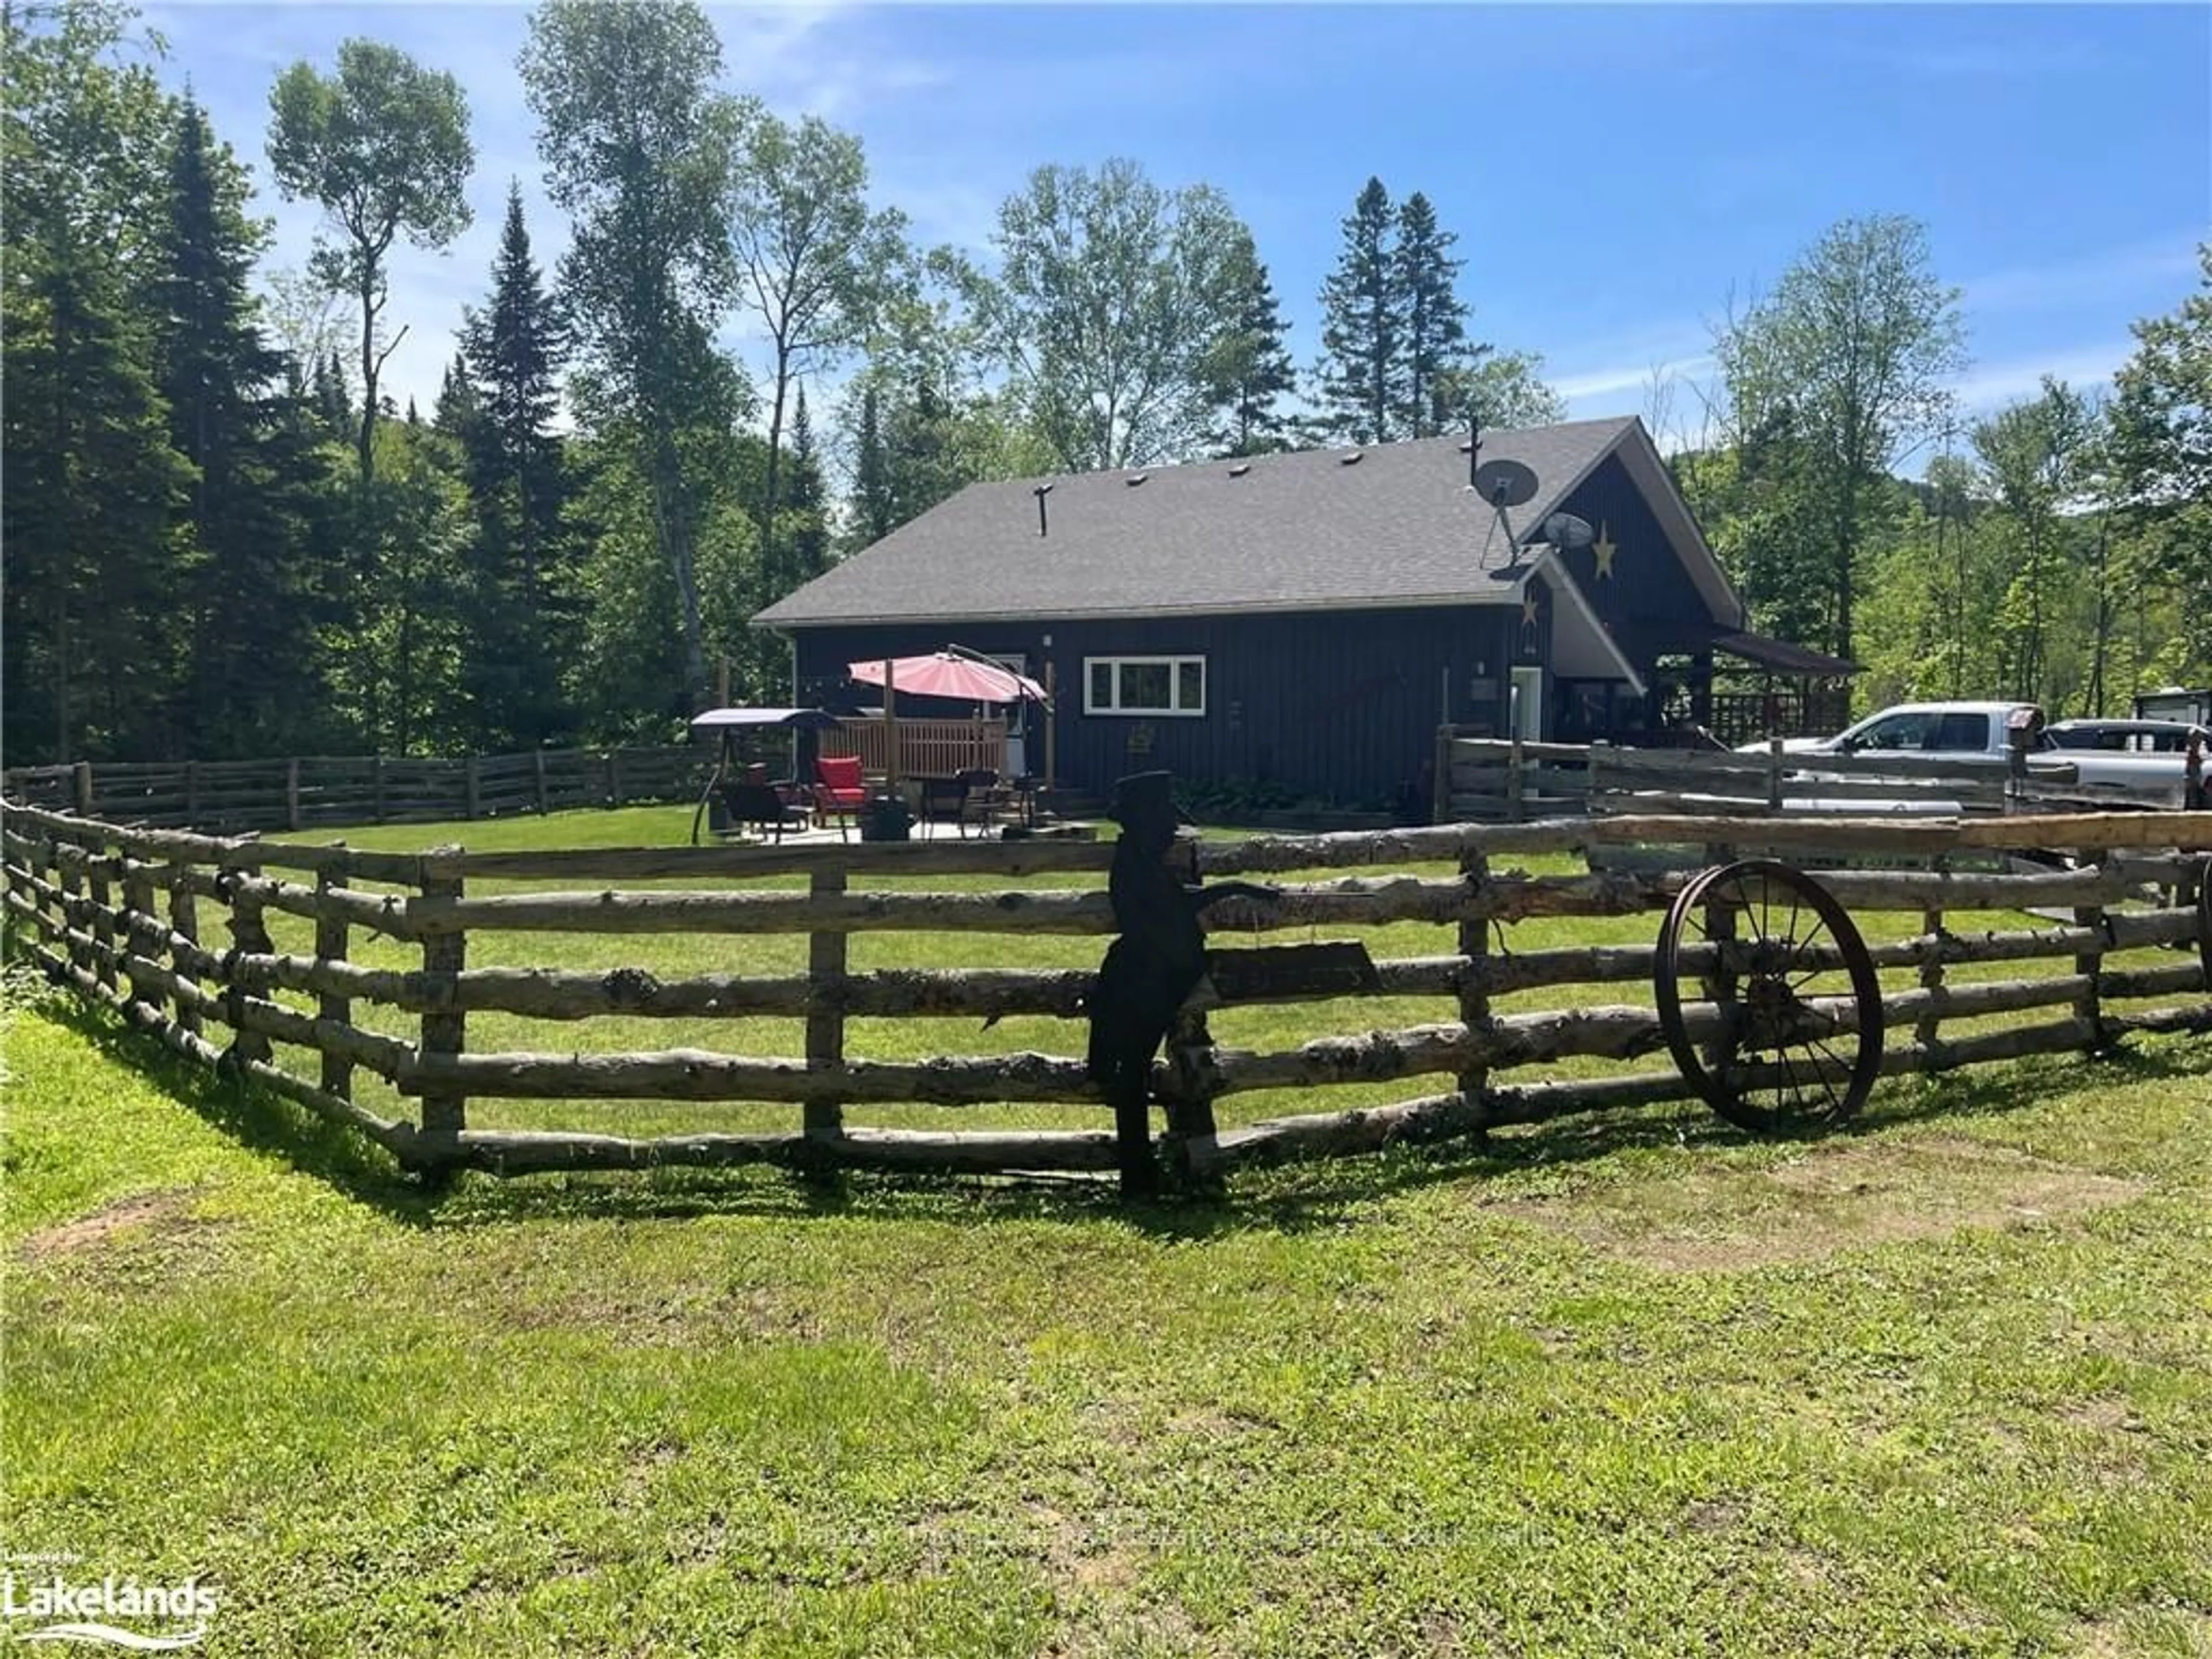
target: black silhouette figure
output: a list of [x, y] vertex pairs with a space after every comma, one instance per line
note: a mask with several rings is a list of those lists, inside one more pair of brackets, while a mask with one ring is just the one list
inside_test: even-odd
[[1109, 873], [1109, 894], [1120, 935], [1108, 949], [1091, 1003], [1087, 1071], [1115, 1109], [1122, 1197], [1148, 1197], [1158, 1191], [1159, 1176], [1150, 1139], [1151, 1064], [1181, 1007], [1205, 974], [1206, 952], [1200, 918], [1205, 908], [1225, 898], [1273, 898], [1278, 890], [1250, 883], [1226, 882], [1206, 889], [1182, 880], [1167, 861], [1180, 818], [1172, 801], [1170, 773], [1155, 770], [1119, 779], [1109, 816], [1122, 828]]

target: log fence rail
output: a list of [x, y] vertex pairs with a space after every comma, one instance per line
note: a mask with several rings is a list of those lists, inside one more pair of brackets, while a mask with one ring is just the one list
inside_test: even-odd
[[696, 745], [540, 750], [469, 757], [311, 757], [229, 762], [133, 763], [79, 762], [70, 765], [12, 768], [0, 774], [0, 792], [13, 801], [120, 824], [223, 833], [488, 818], [580, 808], [696, 801], [713, 767], [713, 753]]
[[[1115, 922], [1103, 885], [1111, 846], [1078, 842], [956, 842], [402, 854], [134, 827], [13, 803], [0, 808], [1, 895], [10, 950], [185, 1055], [251, 1077], [385, 1146], [410, 1168], [502, 1172], [722, 1163], [963, 1170], [1108, 1170], [1115, 1160], [1110, 1129], [895, 1129], [848, 1121], [884, 1104], [942, 1106], [971, 1120], [994, 1105], [1101, 1106], [1073, 1030], [1066, 1054], [969, 1054], [892, 1061], [852, 1052], [850, 1020], [1032, 1016], [1080, 1022], [1095, 977], [1085, 969], [854, 969], [846, 943], [857, 932], [1109, 936]], [[1815, 878], [1855, 915], [1901, 914], [1904, 931], [1868, 932], [1874, 965], [1887, 971], [1885, 1073], [1938, 1069], [2038, 1053], [2103, 1051], [2133, 1031], [2212, 1030], [2199, 886], [2212, 848], [2212, 812], [1932, 820], [1621, 817], [1198, 842], [1177, 849], [1201, 876], [1291, 876], [1271, 899], [1231, 899], [1207, 916], [1218, 939], [1419, 922], [1438, 928], [1439, 953], [1379, 959], [1366, 997], [1433, 999], [1436, 1022], [1355, 1029], [1257, 1053], [1216, 1042], [1206, 1016], [1226, 1000], [1203, 986], [1154, 1069], [1170, 1166], [1190, 1177], [1282, 1158], [1364, 1150], [1693, 1095], [1672, 1068], [1649, 991], [1661, 954], [1651, 944], [1584, 943], [1514, 951], [1510, 930], [1534, 918], [1658, 916], [1682, 885], [1681, 870], [1655, 866], [1534, 876], [1509, 867], [1512, 857], [1668, 844], [1722, 858], [1917, 860], [1928, 867], [1823, 869]], [[805, 935], [806, 969], [659, 978], [644, 972], [483, 964], [544, 933]], [[798, 1023], [800, 1054], [764, 1057], [681, 1046], [623, 1052], [497, 1052], [471, 1040], [472, 1015], [555, 1021], [786, 1019]], [[798, 1109], [784, 1130], [639, 1136], [471, 1125], [472, 1101], [739, 1102]], [[1215, 1103], [1261, 1091], [1376, 1085], [1436, 1077], [1439, 1091], [1381, 1105], [1215, 1126]], [[1091, 876], [1085, 887], [970, 892], [872, 889], [872, 879]], [[1312, 1003], [1311, 1029], [1358, 1020], [1356, 997], [1264, 989], [1244, 1000]], [[1555, 1010], [1498, 1012], [1494, 999], [1545, 990], [1566, 993]], [[2000, 867], [2021, 850], [2074, 854], [2073, 867]], [[1958, 967], [2041, 963], [2053, 971], [1960, 979]], [[1676, 965], [1687, 976], [1712, 967], [1719, 945], [1685, 945]], [[720, 883], [803, 875], [799, 890], [734, 890]], [[1643, 1001], [1585, 1005], [1589, 988], [1644, 988]], [[482, 891], [515, 880], [571, 884], [550, 890]], [[1605, 1074], [1545, 1077], [1563, 1060]], [[1685, 1018], [1699, 1035], [1711, 1005], [1691, 1003]], [[313, 951], [278, 949], [269, 918], [288, 935]], [[688, 882], [684, 889], [623, 890], [645, 880]], [[1815, 948], [1808, 964], [1838, 965], [1832, 946]], [[1986, 927], [1986, 912], [2032, 913]]]

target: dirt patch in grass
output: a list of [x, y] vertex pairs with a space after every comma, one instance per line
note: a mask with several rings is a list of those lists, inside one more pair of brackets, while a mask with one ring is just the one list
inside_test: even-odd
[[738, 1287], [714, 1291], [685, 1286], [659, 1292], [617, 1286], [566, 1286], [519, 1290], [498, 1307], [498, 1317], [513, 1329], [587, 1329], [625, 1346], [716, 1345], [813, 1340], [821, 1335], [819, 1322], [811, 1310], [762, 1289]]
[[38, 1231], [27, 1237], [20, 1248], [27, 1261], [43, 1261], [106, 1246], [126, 1233], [134, 1245], [149, 1238], [166, 1241], [191, 1235], [217, 1224], [191, 1216], [190, 1208], [198, 1191], [192, 1188], [174, 1188], [137, 1194], [114, 1201], [85, 1216]]
[[1895, 1142], [1821, 1148], [1787, 1164], [1763, 1170], [1699, 1168], [1662, 1180], [1639, 1182], [1546, 1199], [1506, 1200], [1486, 1207], [1577, 1239], [1608, 1255], [1670, 1271], [1714, 1272], [1818, 1260], [1850, 1249], [1948, 1236], [1961, 1229], [2035, 1225], [2131, 1200], [2144, 1192], [2141, 1183], [2037, 1159], [2013, 1151], [1955, 1138], [1929, 1137]]

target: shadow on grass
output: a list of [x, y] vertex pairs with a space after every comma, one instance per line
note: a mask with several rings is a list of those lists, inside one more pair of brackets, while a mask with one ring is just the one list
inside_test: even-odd
[[[1237, 1172], [1228, 1194], [1122, 1206], [1109, 1177], [990, 1176], [840, 1171], [813, 1175], [762, 1168], [703, 1169], [674, 1166], [647, 1171], [536, 1175], [510, 1179], [471, 1173], [428, 1179], [407, 1173], [386, 1152], [262, 1086], [189, 1062], [107, 1012], [59, 992], [40, 1000], [40, 1011], [159, 1086], [246, 1149], [281, 1161], [409, 1226], [442, 1231], [550, 1219], [675, 1219], [716, 1216], [1000, 1224], [1031, 1220], [1092, 1221], [1181, 1242], [1244, 1232], [1297, 1232], [1343, 1225], [1387, 1197], [1435, 1186], [1584, 1165], [1638, 1150], [1745, 1147], [1750, 1138], [1700, 1107], [1676, 1102], [1425, 1146]], [[2081, 1056], [2054, 1056], [1983, 1069], [1887, 1080], [1865, 1113], [1847, 1124], [1791, 1138], [1788, 1146], [1812, 1146], [1929, 1121], [1996, 1117], [2044, 1103], [2053, 1089], [2085, 1087]], [[2124, 1048], [2097, 1058], [2094, 1076], [2100, 1085], [2202, 1077], [2203, 1059], [2197, 1044]]]

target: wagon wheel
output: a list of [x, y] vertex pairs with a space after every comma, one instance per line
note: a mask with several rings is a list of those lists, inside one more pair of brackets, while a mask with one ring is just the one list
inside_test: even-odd
[[[1759, 859], [1708, 869], [1686, 885], [1671, 908], [1659, 939], [1654, 988], [1662, 1030], [1683, 1076], [1721, 1116], [1754, 1133], [1776, 1133], [1845, 1120], [1862, 1107], [1881, 1068], [1884, 1013], [1876, 973], [1861, 936], [1838, 902], [1803, 873], [1778, 862]], [[1695, 1042], [1684, 1018], [1684, 956], [1692, 951], [1707, 960], [1699, 988], [1715, 1020]]]

